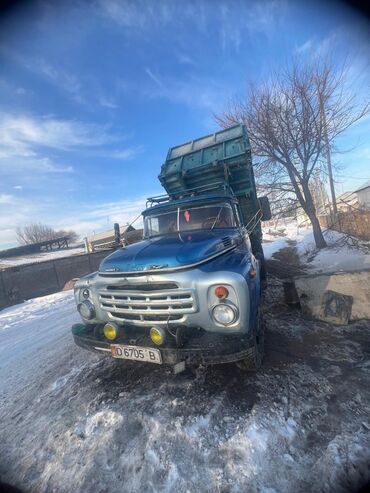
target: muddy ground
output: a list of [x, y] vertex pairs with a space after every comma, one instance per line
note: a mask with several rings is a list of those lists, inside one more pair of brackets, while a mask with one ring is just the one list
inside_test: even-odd
[[[29, 302], [26, 315], [21, 318], [22, 308], [10, 307], [3, 316], [3, 328], [0, 332], [0, 367], [1, 387], [0, 416], [0, 477], [27, 492], [228, 492], [284, 493], [318, 491], [351, 492], [369, 478], [370, 450], [370, 321], [365, 321], [342, 327], [304, 320], [297, 309], [290, 308], [284, 303], [281, 280], [271, 274], [264, 302], [264, 317], [266, 328], [266, 350], [263, 368], [256, 374], [244, 373], [233, 364], [195, 368], [176, 376], [167, 367], [118, 361], [84, 351], [74, 345], [70, 335], [70, 326], [76, 316], [72, 294], [64, 293], [45, 298], [45, 310]], [[52, 314], [58, 314], [54, 332], [50, 328]], [[37, 328], [37, 342], [31, 333]], [[17, 339], [14, 334], [23, 334]]]

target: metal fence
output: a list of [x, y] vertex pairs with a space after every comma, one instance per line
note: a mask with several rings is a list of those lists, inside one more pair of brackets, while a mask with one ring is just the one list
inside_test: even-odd
[[107, 256], [110, 252], [106, 251], [68, 257], [42, 262], [32, 264], [28, 264], [7, 268], [0, 272], [0, 309], [19, 303], [29, 299], [54, 293], [63, 289], [67, 282], [98, 270], [101, 260]]
[[338, 212], [335, 218], [331, 214], [319, 216], [320, 225], [325, 228], [333, 229], [340, 232], [352, 235], [364, 240], [370, 240], [370, 210], [365, 210], [351, 209], [345, 212]]

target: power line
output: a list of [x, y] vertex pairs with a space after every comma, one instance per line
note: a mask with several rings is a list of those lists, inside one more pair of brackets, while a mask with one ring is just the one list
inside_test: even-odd
[[356, 177], [348, 175], [342, 175], [336, 178], [338, 179], [343, 178], [347, 178], [359, 180], [370, 180], [370, 177]]

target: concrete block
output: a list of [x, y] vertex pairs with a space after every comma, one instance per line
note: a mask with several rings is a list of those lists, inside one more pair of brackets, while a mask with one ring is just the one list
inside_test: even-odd
[[339, 272], [324, 274], [318, 274], [308, 275], [295, 279], [295, 284], [297, 291], [303, 314], [312, 318], [321, 320], [335, 324], [346, 324], [350, 321], [365, 319], [370, 319], [370, 269], [348, 272]]

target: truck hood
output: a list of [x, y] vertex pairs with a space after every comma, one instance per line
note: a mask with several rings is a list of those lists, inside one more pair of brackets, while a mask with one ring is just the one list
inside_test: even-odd
[[190, 265], [203, 262], [237, 245], [241, 240], [241, 235], [236, 229], [225, 229], [221, 231], [196, 231], [181, 233], [182, 234], [175, 233], [164, 236], [159, 236], [130, 245], [116, 251], [104, 259], [101, 264], [99, 269], [100, 273], [117, 272], [156, 271], [178, 268], [185, 268]]

